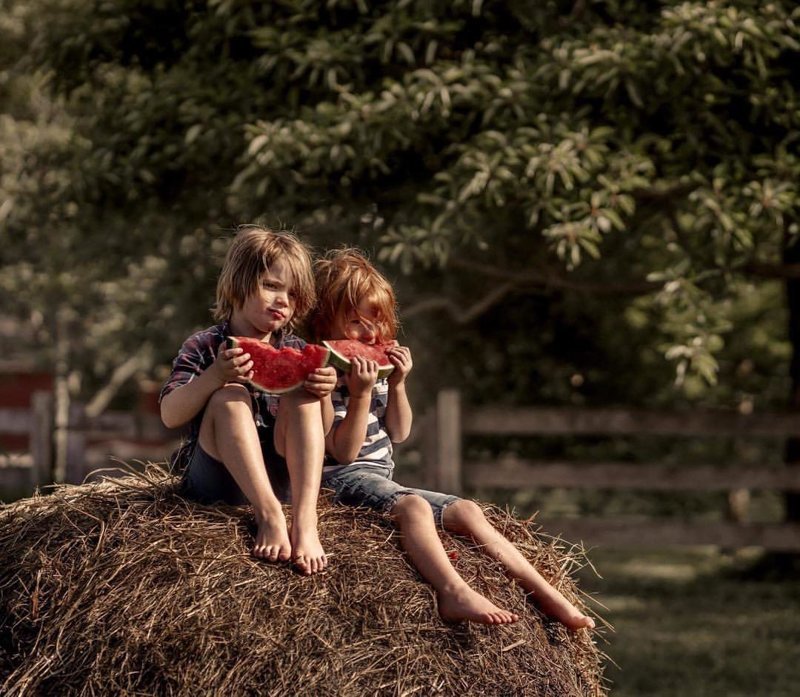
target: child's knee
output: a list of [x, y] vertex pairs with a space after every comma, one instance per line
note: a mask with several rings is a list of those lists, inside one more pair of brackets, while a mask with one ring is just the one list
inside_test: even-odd
[[433, 517], [431, 506], [425, 499], [415, 494], [407, 494], [400, 497], [392, 507], [390, 513], [393, 520], [397, 523], [402, 525], [403, 522], [412, 519], [418, 519], [424, 516]]
[[320, 409], [320, 401], [318, 397], [303, 389], [297, 389], [281, 395], [279, 403], [279, 413], [288, 409]]
[[250, 411], [252, 408], [250, 394], [245, 386], [231, 383], [228, 383], [214, 392], [209, 399], [206, 408], [206, 412], [212, 415], [239, 405], [245, 405]]
[[484, 513], [480, 506], [471, 500], [460, 499], [446, 507], [443, 516], [443, 523], [445, 528], [457, 531], [469, 531], [479, 524], [484, 524], [486, 520]]

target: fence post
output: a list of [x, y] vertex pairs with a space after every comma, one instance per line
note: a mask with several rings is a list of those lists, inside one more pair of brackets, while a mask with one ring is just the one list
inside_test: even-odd
[[422, 468], [421, 474], [422, 480], [422, 487], [431, 490], [435, 490], [437, 485], [437, 466], [438, 468], [436, 410], [435, 405], [427, 409], [422, 417], [414, 420], [414, 427], [420, 429], [420, 441]]
[[53, 394], [49, 392], [38, 391], [31, 394], [31, 414], [29, 444], [32, 459], [31, 478], [34, 489], [51, 482], [53, 464], [54, 406]]
[[460, 495], [462, 490], [462, 483], [461, 442], [462, 438], [460, 404], [460, 394], [458, 390], [450, 388], [440, 391], [437, 396], [436, 413], [436, 460], [434, 464], [435, 480], [435, 485], [437, 489], [446, 493]]
[[70, 405], [66, 441], [64, 476], [63, 483], [80, 484], [86, 475], [86, 435], [87, 421], [85, 404], [73, 401]]

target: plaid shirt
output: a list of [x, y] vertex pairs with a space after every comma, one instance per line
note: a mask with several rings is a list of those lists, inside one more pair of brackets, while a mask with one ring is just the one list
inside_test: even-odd
[[[185, 341], [173, 363], [172, 370], [160, 393], [159, 402], [169, 393], [199, 376], [215, 361], [220, 345], [230, 334], [230, 327], [228, 321], [193, 334]], [[256, 423], [260, 427], [270, 427], [274, 425], [280, 399], [280, 395], [269, 395], [249, 387]], [[197, 441], [205, 409], [204, 407], [188, 424], [185, 442], [173, 456], [173, 465], [185, 465]], [[307, 344], [304, 340], [292, 334], [281, 332], [276, 337], [275, 348], [291, 347], [301, 349]]]

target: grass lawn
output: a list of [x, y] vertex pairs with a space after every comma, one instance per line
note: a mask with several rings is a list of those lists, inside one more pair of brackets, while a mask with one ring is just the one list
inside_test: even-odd
[[753, 572], [757, 554], [743, 551], [733, 557], [705, 547], [684, 550], [650, 551], [594, 550], [588, 554], [602, 579], [587, 568], [580, 573], [580, 586], [606, 606], [597, 610], [615, 628], [597, 642], [611, 659], [606, 672], [613, 697], [637, 696], [738, 696], [779, 697], [800, 694], [800, 575], [781, 579]]

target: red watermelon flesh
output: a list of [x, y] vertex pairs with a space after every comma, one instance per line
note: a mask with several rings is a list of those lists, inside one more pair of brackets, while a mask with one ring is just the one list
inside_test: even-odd
[[327, 340], [321, 343], [331, 351], [330, 363], [347, 373], [351, 369], [350, 359], [355, 356], [360, 356], [366, 359], [377, 361], [379, 366], [378, 378], [387, 377], [394, 369], [394, 365], [389, 360], [385, 352], [396, 345], [395, 341], [377, 344], [366, 344], [357, 340], [347, 339]]
[[310, 373], [328, 364], [330, 351], [322, 345], [308, 344], [301, 350], [290, 347], [278, 349], [259, 340], [245, 337], [228, 337], [229, 347], [240, 347], [250, 354], [253, 365], [253, 376], [250, 381], [255, 388], [270, 394], [281, 394], [289, 392], [302, 386]]

